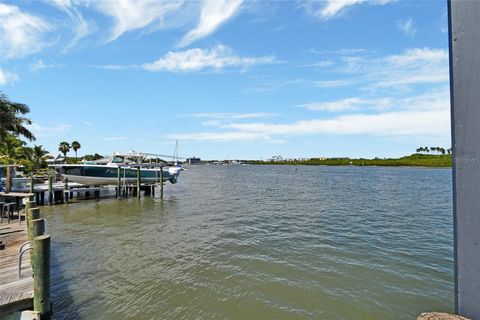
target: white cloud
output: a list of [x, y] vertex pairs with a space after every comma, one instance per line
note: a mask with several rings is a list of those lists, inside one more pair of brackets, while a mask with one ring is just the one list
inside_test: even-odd
[[8, 59], [24, 56], [41, 50], [47, 44], [44, 38], [45, 34], [52, 29], [51, 25], [42, 18], [34, 15], [22, 12], [17, 6], [9, 5], [0, 3], [0, 57]]
[[354, 83], [350, 80], [323, 80], [301, 79], [288, 79], [268, 78], [264, 78], [259, 81], [255, 82], [253, 86], [245, 90], [245, 92], [261, 92], [259, 93], [281, 90], [289, 90], [303, 88], [307, 87], [318, 88], [335, 88], [348, 86]]
[[246, 132], [236, 131], [234, 132], [216, 132], [188, 133], [183, 133], [167, 135], [167, 139], [190, 141], [214, 141], [218, 142], [241, 141], [247, 141], [268, 140], [272, 140], [267, 134], [252, 132]]
[[392, 104], [391, 99], [387, 98], [373, 99], [366, 99], [355, 97], [351, 98], [347, 98], [335, 101], [323, 102], [316, 102], [304, 104], [296, 105], [299, 107], [311, 110], [318, 111], [338, 112], [342, 111], [351, 110], [362, 110], [364, 111], [368, 109], [383, 110], [387, 108]]
[[221, 120], [228, 120], [247, 119], [262, 118], [274, 116], [277, 114], [261, 112], [263, 113], [201, 113], [189, 114], [185, 116], [190, 116], [202, 118], [207, 118]]
[[60, 134], [64, 133], [70, 130], [72, 126], [68, 124], [57, 124], [41, 125], [37, 123], [34, 123], [28, 127], [33, 132], [36, 137], [49, 137], [56, 136]]
[[357, 81], [363, 83], [363, 89], [377, 89], [381, 88], [388, 89], [402, 90], [410, 86], [420, 84], [432, 84], [447, 83], [449, 80], [448, 51], [441, 49], [421, 48], [407, 49], [404, 53], [396, 55], [391, 55], [379, 58], [367, 58], [354, 56], [342, 58], [344, 64], [338, 71], [352, 75], [358, 75], [359, 79]]
[[126, 32], [134, 30], [142, 29], [153, 24], [157, 28], [161, 27], [167, 14], [179, 10], [182, 4], [182, 1], [170, 1], [172, 2], [144, 0], [142, 1], [130, 0], [121, 0], [117, 1], [95, 1], [91, 2], [94, 8], [106, 15], [107, 15], [113, 18], [115, 23], [107, 40], [107, 42], [114, 41]]
[[209, 1], [207, 0], [203, 2], [201, 10], [199, 23], [196, 28], [187, 33], [179, 42], [179, 46], [183, 47], [188, 45], [199, 39], [203, 38], [212, 33], [224, 23], [235, 15], [241, 7], [242, 0], [225, 0]]
[[450, 132], [449, 91], [447, 86], [403, 99], [382, 98], [391, 104], [389, 111], [373, 113], [356, 113], [327, 118], [320, 118], [296, 121], [289, 123], [266, 123], [262, 122], [240, 123], [231, 123], [221, 126], [227, 131], [217, 132], [182, 133], [174, 136], [183, 140], [234, 141], [276, 140], [294, 136], [335, 134], [340, 135], [368, 135], [409, 139], [413, 137], [420, 139], [427, 137], [448, 140]]
[[312, 1], [306, 2], [303, 6], [310, 15], [326, 20], [327, 20], [339, 14], [347, 8], [352, 6], [361, 4], [365, 3], [373, 5], [382, 5], [395, 0], [327, 0], [325, 1]]
[[147, 63], [142, 65], [143, 68], [150, 71], [188, 72], [197, 71], [204, 69], [221, 69], [229, 67], [246, 67], [259, 64], [268, 64], [276, 62], [272, 56], [254, 57], [241, 57], [234, 54], [232, 49], [222, 45], [218, 45], [209, 50], [197, 48], [184, 51], [169, 52], [163, 57], [151, 63]]
[[414, 22], [412, 18], [408, 18], [407, 20], [397, 22], [397, 28], [401, 31], [405, 33], [406, 35], [411, 36], [413, 37], [416, 33], [417, 30], [416, 29], [414, 25]]
[[0, 86], [6, 85], [8, 83], [14, 82], [19, 80], [19, 78], [17, 74], [9, 72], [5, 70], [2, 70], [2, 68], [0, 68]]
[[432, 136], [439, 136], [448, 137], [450, 120], [448, 112], [440, 111], [407, 111], [389, 112], [374, 114], [354, 114], [342, 116], [330, 119], [316, 119], [300, 121], [289, 124], [268, 124], [262, 123], [240, 124], [232, 124], [230, 127], [244, 133], [253, 133], [266, 135], [270, 136], [275, 135], [301, 135], [324, 134], [366, 134], [392, 137], [405, 135]]
[[33, 71], [39, 71], [45, 69], [60, 67], [62, 66], [58, 64], [48, 64], [44, 63], [42, 59], [37, 59], [30, 67], [30, 69]]

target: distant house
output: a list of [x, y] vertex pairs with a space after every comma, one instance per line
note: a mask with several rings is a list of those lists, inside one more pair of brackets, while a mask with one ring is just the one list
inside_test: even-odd
[[200, 158], [192, 157], [191, 158], [187, 158], [186, 161], [189, 164], [199, 164], [201, 163], [201, 159]]
[[65, 163], [66, 159], [66, 158], [59, 154], [55, 156], [54, 154], [48, 154], [45, 156], [45, 160], [48, 165], [58, 164], [62, 164]]

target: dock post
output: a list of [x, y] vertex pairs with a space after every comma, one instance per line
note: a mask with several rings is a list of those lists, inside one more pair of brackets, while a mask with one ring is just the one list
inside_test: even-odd
[[64, 196], [63, 194], [65, 202], [67, 202], [68, 204], [69, 198], [69, 193], [65, 191], [68, 191], [69, 189], [68, 182], [68, 178], [65, 178], [64, 181]]
[[[29, 193], [34, 194], [34, 181], [33, 174], [30, 174], [30, 184]], [[31, 201], [35, 200], [34, 199], [34, 196], [30, 196], [29, 199]]]
[[34, 201], [28, 201], [26, 202], [25, 203], [25, 209], [24, 207], [25, 213], [25, 218], [27, 226], [27, 231], [28, 233], [29, 222], [30, 224], [29, 217], [29, 209], [37, 207], [36, 206], [36, 202]]
[[52, 205], [53, 203], [53, 177], [51, 176], [49, 176], [48, 190], [49, 196], [49, 205]]
[[119, 198], [121, 197], [121, 168], [122, 167], [118, 166], [117, 183], [117, 188], [116, 197]]
[[30, 222], [31, 226], [32, 238], [35, 239], [36, 237], [44, 235], [45, 229], [45, 221], [42, 217], [41, 219], [35, 219]]
[[163, 178], [163, 166], [161, 166], [160, 169], [160, 199], [163, 200], [163, 193], [164, 189]]
[[140, 198], [141, 183], [141, 179], [140, 174], [141, 174], [140, 169], [140, 167], [137, 167], [137, 198]]
[[34, 278], [34, 311], [39, 312], [40, 314], [40, 319], [45, 320], [50, 320], [52, 315], [50, 293], [50, 235], [42, 235], [34, 238], [33, 253], [34, 258], [33, 262]]
[[32, 226], [31, 221], [35, 220], [40, 218], [40, 209], [38, 208], [29, 208], [28, 212], [26, 212], [27, 226], [27, 232], [29, 240], [33, 240], [32, 233]]

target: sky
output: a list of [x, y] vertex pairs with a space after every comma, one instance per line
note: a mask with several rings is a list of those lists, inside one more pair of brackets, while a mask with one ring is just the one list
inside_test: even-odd
[[336, 157], [395, 157], [414, 153], [419, 146], [450, 147], [447, 1], [356, 0], [294, 1], [129, 1], [58, 0], [44, 1], [0, 1], [0, 91], [14, 101], [27, 104], [31, 108], [32, 130], [38, 139], [34, 143], [56, 154], [59, 142], [78, 140], [82, 145], [78, 155], [97, 153], [107, 155], [117, 151], [135, 151], [172, 154], [178, 139], [180, 156], [196, 156], [205, 159], [264, 159], [279, 155], [285, 158]]

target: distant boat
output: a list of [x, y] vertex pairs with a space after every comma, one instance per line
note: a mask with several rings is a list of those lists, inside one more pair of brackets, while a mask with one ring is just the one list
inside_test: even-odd
[[51, 165], [57, 172], [70, 181], [80, 183], [86, 185], [118, 185], [118, 172], [120, 169], [120, 178], [122, 184], [134, 184], [137, 180], [137, 168], [140, 167], [140, 177], [142, 183], [155, 183], [160, 182], [161, 175], [160, 170], [162, 170], [163, 176], [163, 182], [169, 181], [173, 184], [177, 182], [180, 172], [185, 169], [176, 164], [168, 165], [165, 162], [161, 163], [146, 163], [144, 162], [148, 156], [158, 156], [154, 154], [130, 152], [131, 153], [116, 153], [110, 158], [106, 158], [95, 161], [87, 161], [80, 164], [63, 164]]

